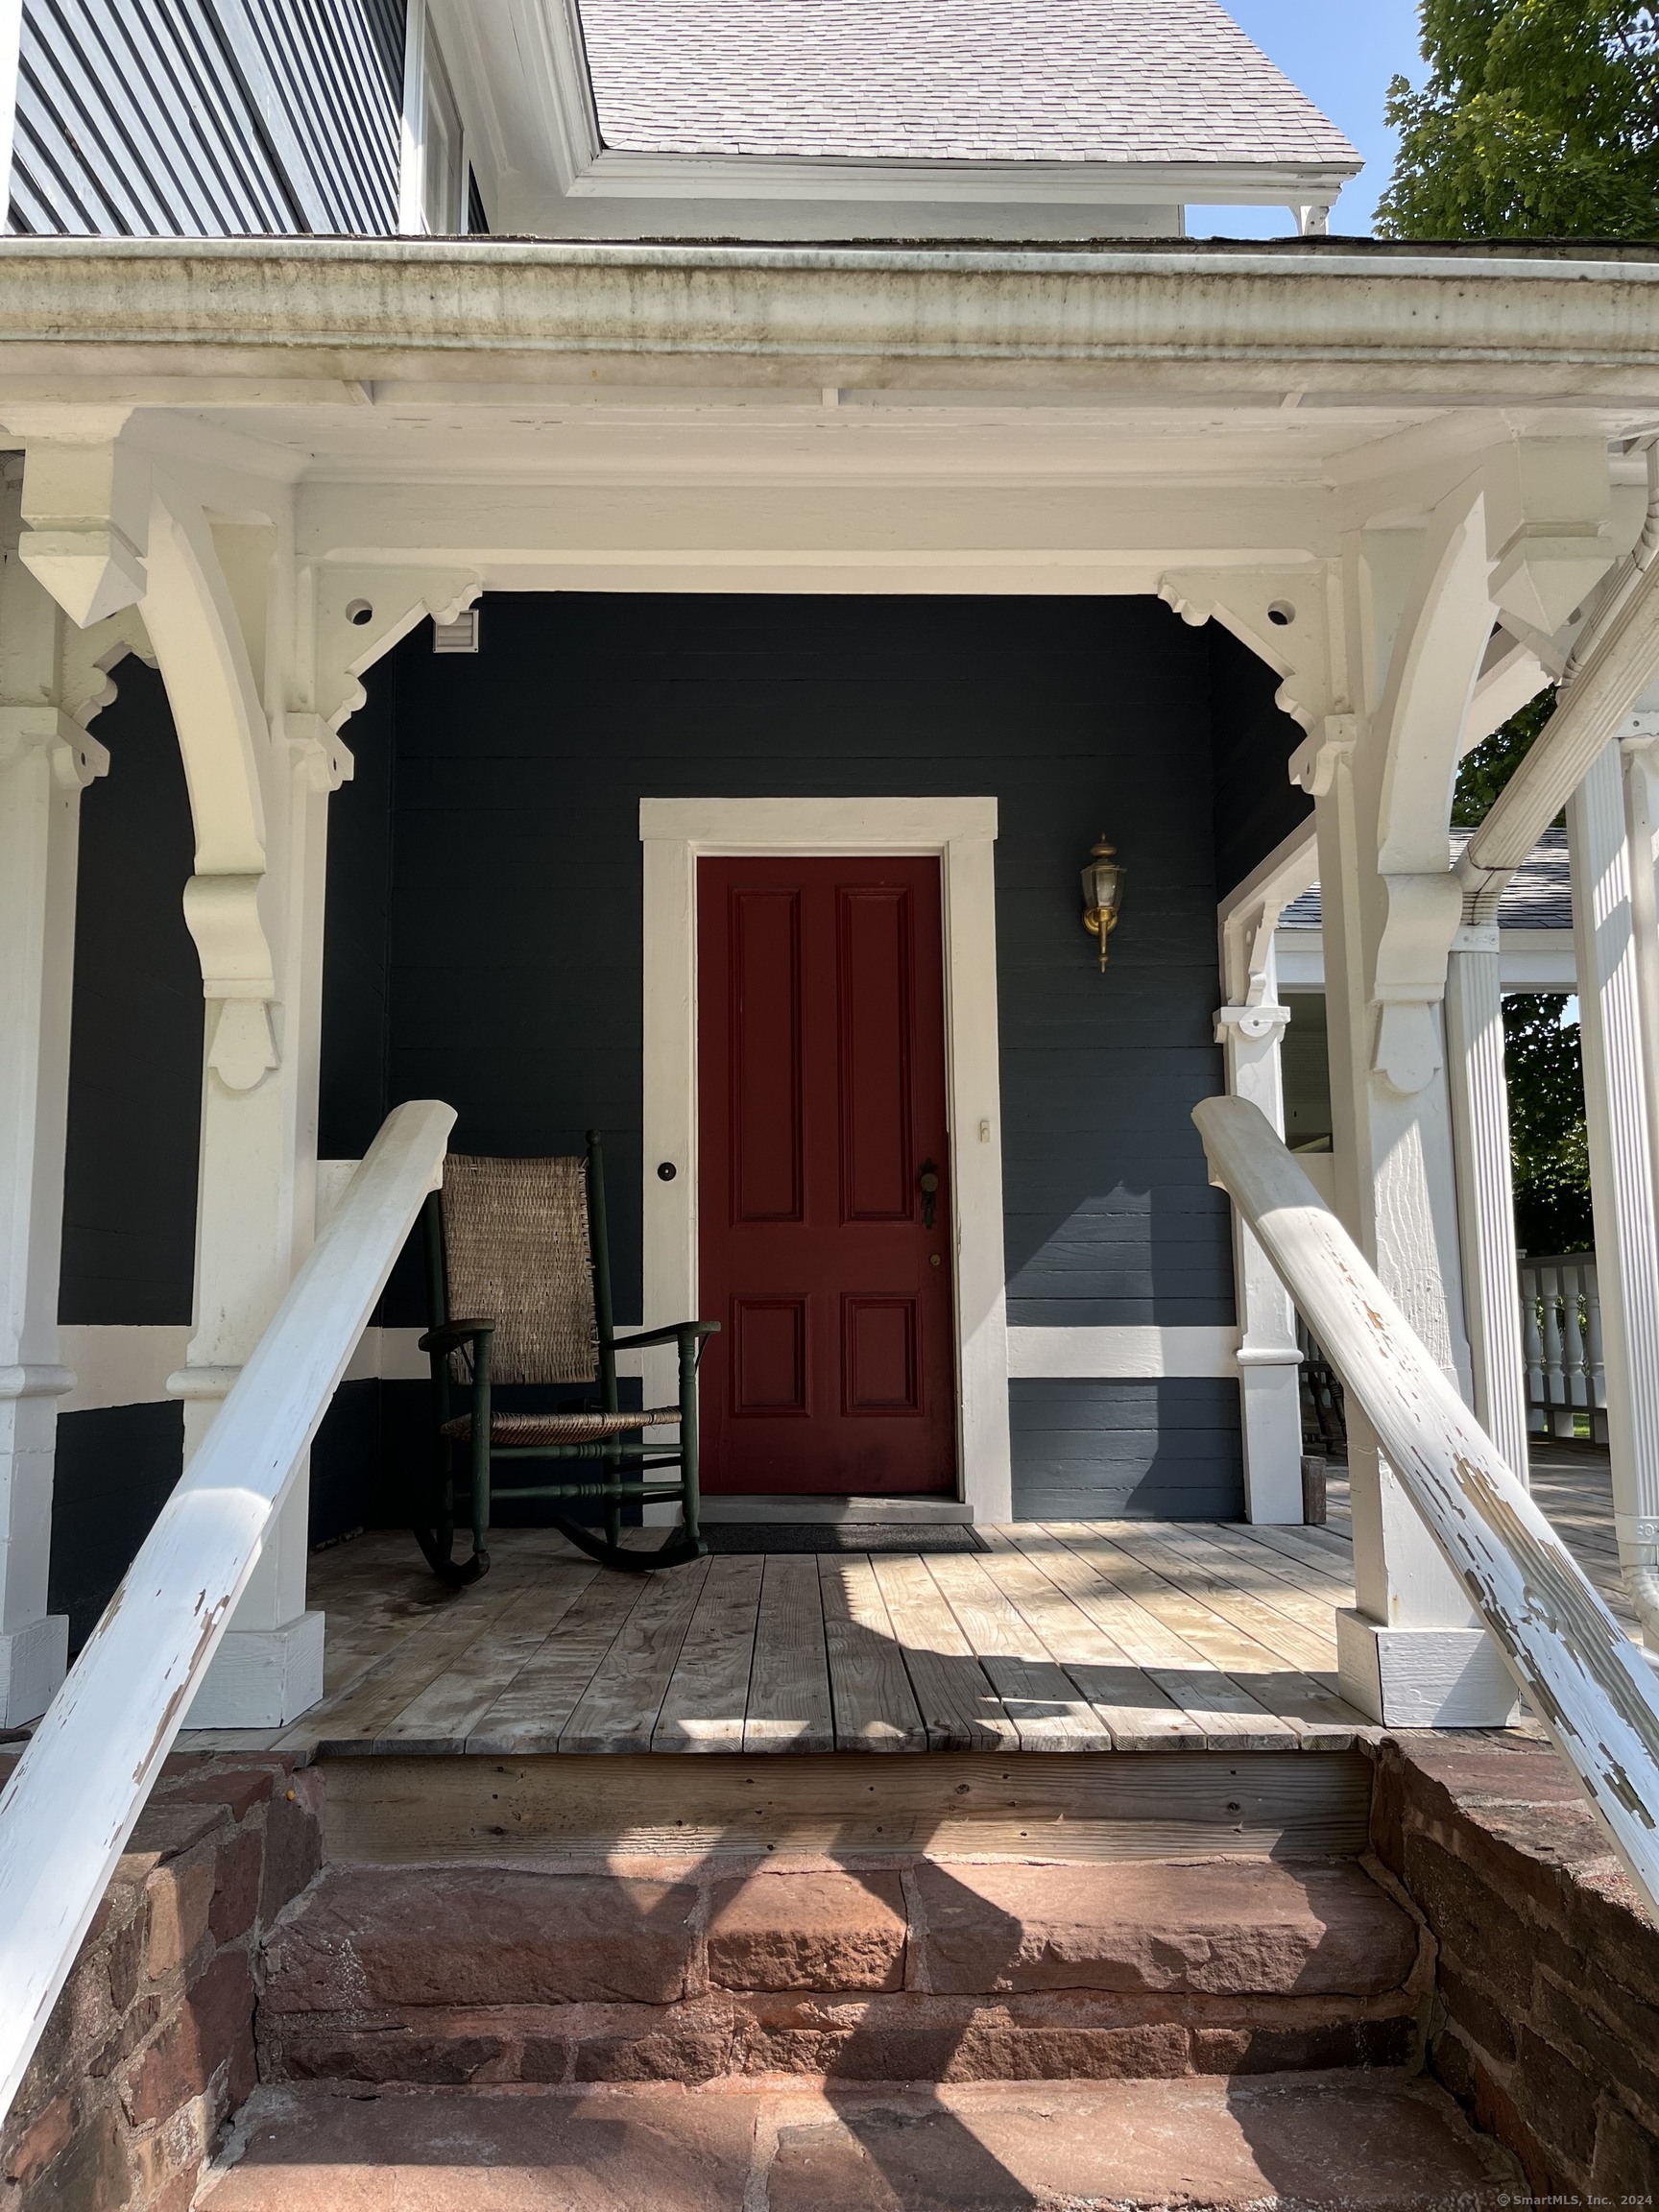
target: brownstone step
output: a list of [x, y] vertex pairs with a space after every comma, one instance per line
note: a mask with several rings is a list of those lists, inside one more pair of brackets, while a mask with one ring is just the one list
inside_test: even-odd
[[1299, 2075], [1239, 2082], [1217, 2080], [963, 2084], [927, 2090], [723, 2083], [689, 2091], [650, 2084], [557, 2089], [355, 2089], [315, 2084], [259, 2089], [244, 2111], [237, 2144], [200, 2202], [204, 2212], [1481, 2212], [1526, 2199], [1518, 2168], [1491, 2140], [1474, 2134], [1442, 2091], [1393, 2075]]
[[892, 2082], [1169, 2077], [1405, 2063], [1417, 2034], [1417, 1927], [1356, 1862], [1044, 1864], [910, 1860], [887, 1865], [711, 1868], [702, 1862], [632, 1863], [624, 1874], [461, 1866], [329, 1869], [268, 1941], [259, 2022], [263, 2080], [455, 2084], [709, 2080], [774, 2075]]

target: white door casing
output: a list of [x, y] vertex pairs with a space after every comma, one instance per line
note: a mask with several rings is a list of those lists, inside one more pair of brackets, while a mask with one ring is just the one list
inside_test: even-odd
[[[700, 856], [884, 854], [940, 857], [943, 901], [947, 1080], [954, 1265], [958, 1447], [961, 1493], [977, 1521], [1005, 1522], [1012, 1514], [993, 846], [998, 829], [995, 798], [644, 799], [640, 802], [644, 938], [643, 1123], [644, 1324], [648, 1328], [697, 1314], [700, 1290], [698, 1223], [696, 862]], [[647, 1389], [672, 1389], [671, 1353], [647, 1355]], [[661, 1163], [674, 1164], [673, 1180], [659, 1178]]]

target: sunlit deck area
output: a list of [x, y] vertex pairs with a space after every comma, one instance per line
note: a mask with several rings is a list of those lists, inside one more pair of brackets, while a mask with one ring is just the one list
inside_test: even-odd
[[[402, 1533], [372, 1532], [316, 1556], [312, 1598], [327, 1614], [326, 1697], [286, 1731], [187, 1734], [185, 1742], [310, 1752], [524, 1753], [1036, 1752], [1346, 1749], [1365, 1720], [1336, 1694], [1334, 1612], [1354, 1600], [1345, 1492], [1335, 1483], [1327, 1528], [1134, 1521], [1017, 1525], [979, 1531], [985, 1549], [972, 1552], [729, 1553], [638, 1578], [599, 1570], [550, 1530], [497, 1530], [491, 1575], [458, 1595], [440, 1588]], [[1606, 1597], [1631, 1624], [1620, 1592], [1605, 1455], [1574, 1446], [1540, 1446], [1534, 1490]]]

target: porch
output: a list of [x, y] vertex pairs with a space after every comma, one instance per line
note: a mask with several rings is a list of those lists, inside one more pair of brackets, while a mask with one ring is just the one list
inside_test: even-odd
[[[1335, 1610], [1355, 1604], [1345, 1479], [1334, 1483], [1330, 1527], [1140, 1521], [1030, 1522], [978, 1529], [979, 1551], [724, 1552], [661, 1578], [606, 1575], [549, 1528], [497, 1530], [491, 1577], [458, 1598], [437, 1585], [403, 1533], [373, 1531], [314, 1557], [310, 1592], [326, 1618], [324, 1700], [284, 1730], [185, 1731], [181, 1746], [333, 1756], [704, 1753], [1243, 1751], [1350, 1750], [1369, 1722], [1336, 1693]], [[1606, 1454], [1539, 1440], [1532, 1489], [1609, 1603], [1635, 1629], [1620, 1582]], [[667, 1532], [642, 1528], [630, 1541], [651, 1548]]]

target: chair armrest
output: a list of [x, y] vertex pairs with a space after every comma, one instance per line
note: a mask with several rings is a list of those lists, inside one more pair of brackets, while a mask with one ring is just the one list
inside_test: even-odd
[[475, 1320], [452, 1320], [424, 1334], [419, 1340], [418, 1349], [428, 1352], [447, 1352], [463, 1344], [493, 1336], [496, 1324], [493, 1321]]
[[649, 1331], [613, 1338], [613, 1350], [638, 1348], [679, 1341], [683, 1343], [687, 1337], [705, 1337], [720, 1332], [721, 1324], [715, 1321], [696, 1320], [662, 1326]]

